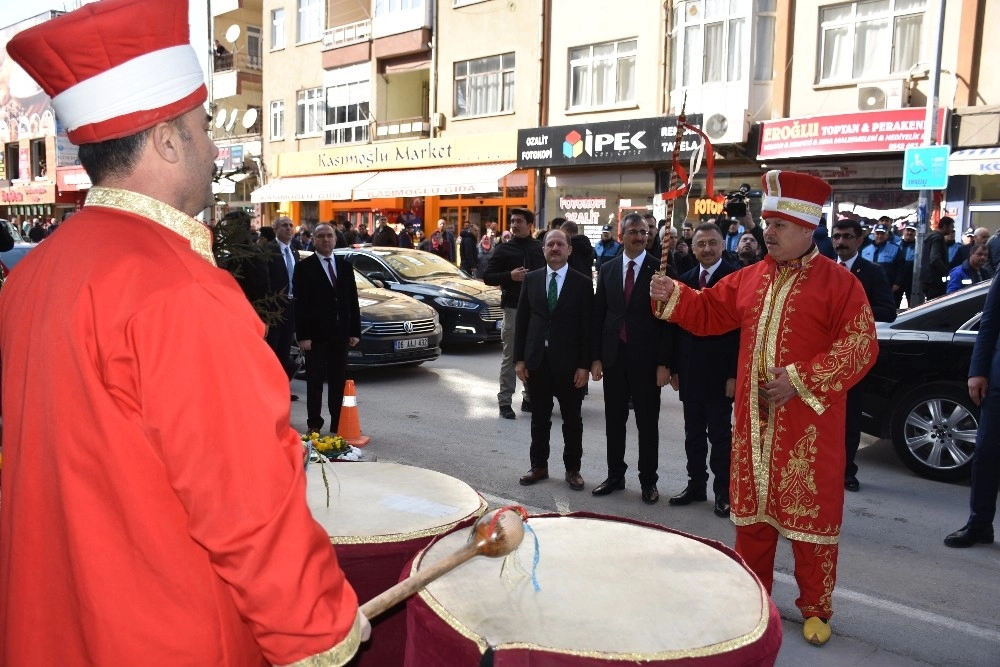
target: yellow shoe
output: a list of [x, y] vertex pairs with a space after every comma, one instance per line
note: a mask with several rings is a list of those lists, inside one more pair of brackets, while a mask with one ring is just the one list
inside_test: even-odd
[[831, 637], [831, 629], [829, 622], [819, 617], [810, 617], [805, 619], [803, 627], [803, 635], [806, 641], [814, 645], [821, 646], [828, 642]]

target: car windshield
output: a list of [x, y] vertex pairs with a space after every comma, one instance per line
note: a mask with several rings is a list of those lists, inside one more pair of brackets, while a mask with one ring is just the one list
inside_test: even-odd
[[436, 255], [424, 252], [402, 253], [385, 252], [387, 253], [378, 253], [387, 264], [394, 270], [407, 279], [417, 280], [424, 278], [438, 276], [450, 276], [458, 278], [465, 277], [459, 269], [448, 261]]
[[12, 237], [15, 242], [23, 242], [25, 241], [16, 226], [7, 220], [3, 219], [0, 219], [0, 223], [5, 227]]

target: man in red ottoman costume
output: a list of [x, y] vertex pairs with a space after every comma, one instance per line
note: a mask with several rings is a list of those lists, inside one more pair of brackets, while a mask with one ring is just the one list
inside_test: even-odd
[[[208, 135], [207, 94], [196, 53], [188, 41], [188, 4], [181, 0], [104, 0], [18, 33], [7, 45], [8, 53], [44, 88], [94, 184], [83, 208], [26, 258], [8, 280], [0, 297], [0, 347], [3, 357], [4, 470], [0, 531], [0, 663], [9, 667], [49, 665], [205, 665], [241, 667], [269, 664], [342, 665], [355, 653], [367, 626], [324, 531], [306, 506], [302, 443], [289, 425], [288, 380], [264, 339], [264, 327], [233, 278], [213, 264], [210, 230], [193, 217], [209, 205], [217, 148]], [[224, 330], [225, 346], [212, 344]]]
[[766, 259], [722, 279], [710, 290], [697, 291], [663, 276], [655, 277], [650, 290], [656, 316], [677, 323], [695, 335], [718, 335], [739, 327], [740, 344], [732, 451], [731, 515], [736, 527], [736, 549], [770, 592], [773, 580], [773, 562], [779, 533], [792, 541], [799, 596], [796, 602], [805, 619], [803, 634], [814, 645], [828, 642], [844, 496], [843, 478], [846, 392], [863, 377], [878, 355], [873, 316], [860, 282], [818, 252], [811, 238], [832, 188], [824, 181], [805, 174], [773, 170], [763, 176]]

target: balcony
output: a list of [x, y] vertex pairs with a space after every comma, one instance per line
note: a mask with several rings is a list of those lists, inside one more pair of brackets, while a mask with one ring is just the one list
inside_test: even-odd
[[421, 138], [426, 138], [430, 136], [431, 124], [428, 116], [413, 117], [375, 122], [375, 141]]
[[238, 50], [233, 53], [220, 53], [213, 56], [213, 98], [218, 99], [244, 94], [246, 85], [250, 85], [249, 90], [259, 90], [262, 82], [262, 60], [260, 54]]
[[338, 48], [364, 42], [370, 41], [372, 37], [372, 24], [370, 18], [356, 22], [342, 25], [324, 30], [322, 35], [323, 49]]

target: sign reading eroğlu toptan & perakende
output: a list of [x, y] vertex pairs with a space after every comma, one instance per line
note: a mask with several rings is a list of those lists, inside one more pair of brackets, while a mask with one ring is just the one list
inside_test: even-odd
[[[677, 116], [662, 117], [544, 127], [518, 131], [517, 169], [570, 166], [604, 165], [608, 164], [669, 162], [672, 156], [677, 129]], [[682, 136], [681, 156], [688, 158], [701, 142], [701, 137], [687, 129]], [[702, 114], [690, 114], [685, 117], [690, 125], [701, 128]]]

